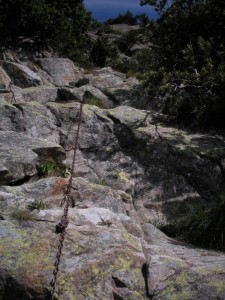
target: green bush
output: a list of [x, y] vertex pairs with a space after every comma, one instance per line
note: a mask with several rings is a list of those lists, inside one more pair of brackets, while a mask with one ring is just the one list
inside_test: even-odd
[[162, 0], [143, 0], [141, 4], [147, 4], [154, 5], [160, 14], [160, 18], [149, 28], [149, 39], [152, 44], [150, 48], [148, 57], [142, 77], [144, 85], [149, 94], [150, 101], [153, 99], [158, 101], [160, 109], [165, 113], [171, 115], [180, 124], [191, 127], [203, 128], [210, 127], [224, 127], [225, 101], [224, 97], [225, 89], [225, 42], [224, 38], [225, 32], [225, 6], [224, 1], [209, 0], [207, 1], [199, 0], [195, 1], [181, 0], [176, 0], [172, 1], [170, 6], [166, 6], [166, 1]]
[[109, 40], [107, 37], [108, 36], [101, 36], [95, 41], [92, 48], [90, 52], [90, 59], [93, 63], [95, 66], [104, 67], [107, 65], [109, 65], [111, 61], [113, 61], [117, 58], [118, 54], [118, 50], [116, 46], [111, 42]]
[[0, 3], [0, 25], [1, 45], [13, 44], [14, 42], [17, 46], [21, 37], [32, 39], [32, 47], [41, 49], [49, 47], [58, 52], [59, 54], [64, 53], [66, 54], [74, 49], [82, 49], [87, 41], [86, 31], [90, 28], [92, 21], [91, 15], [84, 9], [83, 0], [67, 0], [63, 1], [59, 0], [52, 1], [48, 0], [2, 0]]

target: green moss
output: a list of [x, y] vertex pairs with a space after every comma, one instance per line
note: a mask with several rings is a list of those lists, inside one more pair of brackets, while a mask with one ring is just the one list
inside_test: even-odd
[[126, 173], [121, 171], [118, 171], [117, 173], [117, 177], [122, 181], [125, 183], [129, 183], [129, 180]]
[[93, 95], [87, 95], [89, 96], [85, 97], [85, 103], [90, 105], [94, 105], [100, 108], [106, 108], [106, 107], [101, 99], [98, 98]]
[[119, 256], [121, 257], [118, 257], [116, 264], [118, 267], [118, 271], [121, 272], [125, 271], [130, 269], [132, 263], [129, 257], [125, 257]]
[[101, 183], [93, 183], [89, 184], [90, 188], [95, 189], [102, 189], [100, 190], [106, 189], [104, 188], [108, 185], [104, 184], [104, 181], [101, 181], [101, 178], [99, 182]]
[[224, 279], [216, 279], [212, 281], [209, 284], [210, 286], [215, 288], [216, 290], [216, 295], [218, 295], [224, 292], [225, 290], [225, 288]]
[[183, 271], [177, 275], [173, 276], [173, 277], [166, 281], [166, 287], [160, 295], [161, 296], [167, 296], [169, 299], [174, 300], [188, 300], [193, 299], [194, 293], [194, 292], [189, 289], [190, 284], [191, 280], [190, 276], [188, 275], [186, 271]]
[[106, 147], [105, 151], [106, 149], [106, 152], [110, 152], [108, 153], [113, 152], [113, 148], [111, 147]]
[[22, 227], [18, 228], [13, 224], [8, 224], [6, 230], [6, 236], [2, 239], [0, 243], [1, 263], [1, 267], [9, 269], [13, 277], [20, 279], [22, 274], [23, 281], [25, 286], [31, 286], [37, 293], [43, 291], [43, 289], [46, 285], [46, 280], [45, 275], [48, 271], [50, 276], [53, 269], [53, 263], [51, 260], [51, 252], [50, 241], [46, 238], [44, 238], [37, 233], [33, 227], [31, 231], [29, 227]]

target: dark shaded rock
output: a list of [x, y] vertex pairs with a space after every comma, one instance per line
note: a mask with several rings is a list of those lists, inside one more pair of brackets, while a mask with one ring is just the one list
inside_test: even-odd
[[25, 125], [22, 113], [17, 107], [5, 101], [0, 99], [0, 130], [5, 130], [18, 131], [20, 132], [25, 130]]
[[0, 90], [1, 92], [5, 91], [9, 91], [9, 88], [11, 80], [7, 73], [5, 72], [1, 66], [0, 67]]
[[[90, 81], [88, 80], [90, 79], [83, 77], [85, 78], [82, 78], [76, 82], [75, 81], [74, 86], [78, 88], [84, 85], [88, 85]], [[70, 85], [74, 85], [72, 84], [70, 83]]]
[[10, 77], [13, 84], [19, 87], [23, 88], [41, 85], [42, 83], [41, 78], [34, 72], [26, 66], [18, 63], [5, 61], [1, 63], [2, 67], [6, 70], [7, 73]]

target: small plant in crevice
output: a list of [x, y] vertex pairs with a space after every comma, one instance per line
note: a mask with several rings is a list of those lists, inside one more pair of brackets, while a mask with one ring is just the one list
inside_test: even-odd
[[94, 105], [98, 107], [104, 109], [108, 107], [105, 105], [104, 105], [103, 101], [95, 96], [88, 92], [86, 92], [84, 97], [85, 101], [85, 104]]
[[194, 245], [210, 249], [225, 251], [225, 217], [224, 219], [225, 211], [225, 196], [217, 200], [206, 206], [200, 206], [195, 209], [191, 212], [184, 216], [180, 219], [172, 222], [170, 224], [161, 226], [160, 229], [169, 236], [174, 237]]
[[103, 178], [99, 178], [96, 182], [96, 184], [104, 186], [108, 186], [108, 185], [105, 179]]
[[66, 173], [66, 168], [64, 165], [51, 161], [46, 161], [37, 166], [38, 175], [41, 176], [57, 176], [64, 177], [65, 179], [67, 172]]
[[46, 204], [41, 200], [34, 200], [34, 201], [29, 203], [26, 207], [28, 210], [32, 211], [36, 209], [39, 211], [42, 209], [45, 209], [46, 208]]
[[32, 213], [31, 212], [31, 211], [24, 209], [17, 209], [19, 210], [15, 210], [12, 214], [12, 218], [20, 222], [32, 221], [36, 220], [35, 219]]

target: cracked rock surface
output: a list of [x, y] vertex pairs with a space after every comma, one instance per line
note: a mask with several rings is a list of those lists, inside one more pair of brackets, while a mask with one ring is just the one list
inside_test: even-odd
[[[172, 127], [164, 122], [162, 116], [124, 105], [113, 107], [109, 105], [103, 109], [93, 105], [84, 104], [75, 171], [73, 175], [69, 220], [55, 295], [57, 300], [98, 300], [130, 300], [144, 299], [165, 300], [198, 300], [225, 299], [225, 257], [223, 253], [196, 248], [169, 238], [153, 225], [159, 223], [166, 224], [202, 203], [214, 200], [224, 187], [225, 137], [219, 133], [202, 134], [183, 131]], [[4, 83], [4, 93], [0, 94], [0, 300], [26, 299], [44, 299], [48, 297], [59, 236], [55, 232], [55, 227], [61, 218], [64, 209], [60, 205], [67, 185], [72, 161], [74, 140], [78, 124], [79, 102], [87, 90], [105, 101], [113, 101], [112, 93], [122, 93], [120, 100], [115, 101], [114, 105], [133, 96], [128, 85], [135, 79], [127, 79], [125, 75], [106, 68], [86, 74], [67, 59], [43, 59], [29, 71], [30, 64], [5, 62], [0, 70], [0, 82]], [[8, 77], [14, 80], [14, 98], [10, 96]], [[82, 92], [79, 97], [74, 94], [77, 89]], [[29, 84], [30, 77], [34, 79], [33, 84]], [[58, 72], [62, 68], [62, 77]]]

